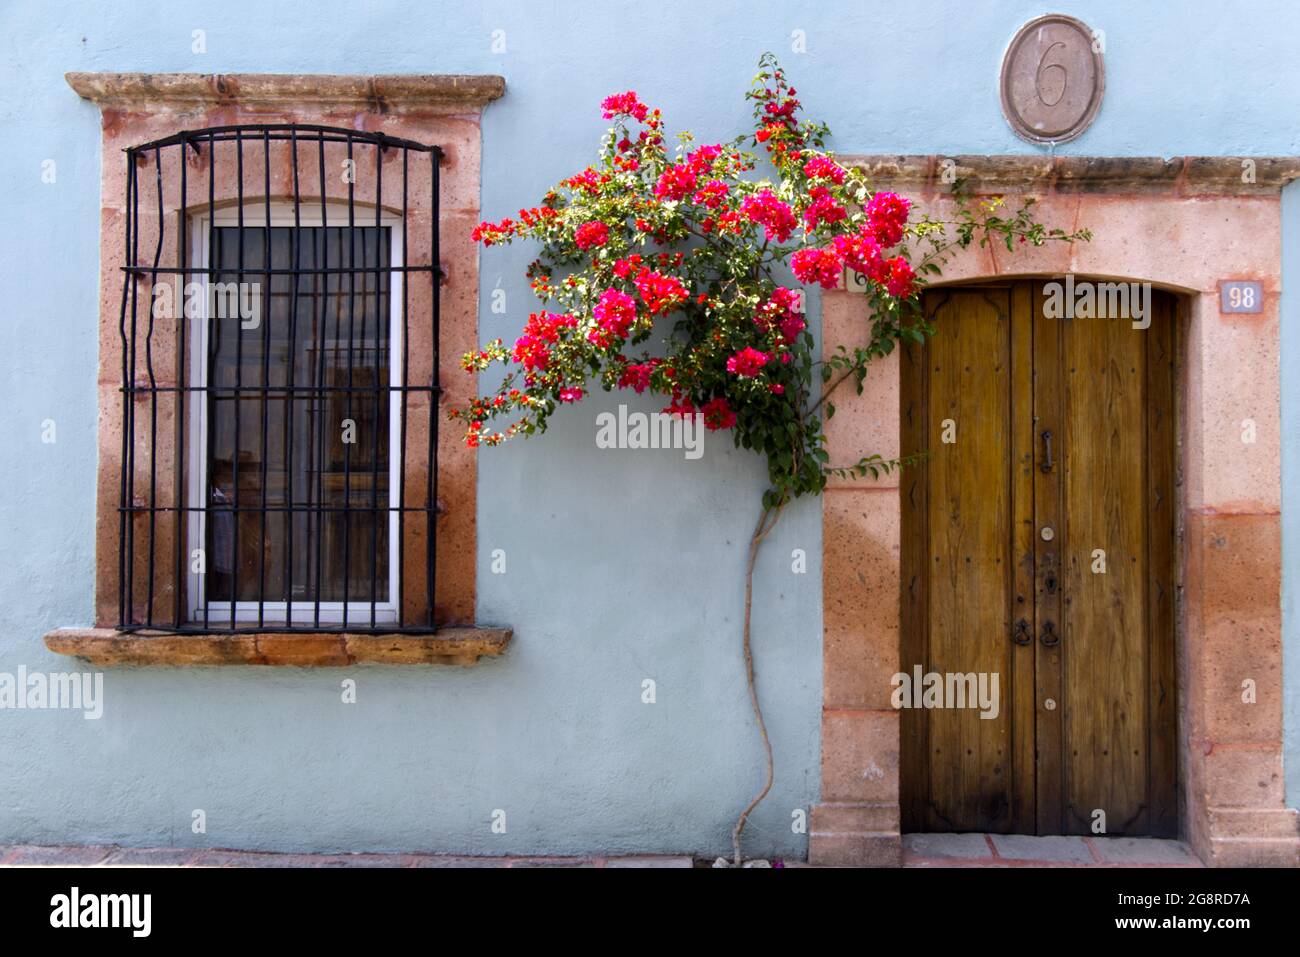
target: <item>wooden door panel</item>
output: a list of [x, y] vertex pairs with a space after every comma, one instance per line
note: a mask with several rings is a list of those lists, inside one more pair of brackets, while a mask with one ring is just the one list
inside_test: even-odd
[[1011, 404], [1009, 422], [1011, 430], [1012, 458], [1010, 472], [1012, 504], [1010, 629], [1020, 640], [1007, 639], [1011, 672], [1002, 682], [1002, 696], [1010, 712], [1013, 768], [1013, 799], [1012, 832], [1033, 833], [1036, 825], [1036, 748], [1035, 705], [1036, 644], [1033, 640], [1036, 604], [1034, 490], [1036, 470], [1034, 419], [1034, 285], [1021, 282], [1011, 289]]
[[[1012, 504], [1007, 472], [1010, 459], [1010, 291], [1004, 288], [955, 293], [937, 310], [927, 369], [931, 399], [928, 411], [929, 469], [928, 522], [932, 569], [927, 597], [930, 639], [924, 671], [942, 674], [997, 674], [1000, 680], [1011, 675], [1007, 639], [1010, 624], [1009, 589]], [[1013, 804], [1011, 722], [1003, 693], [998, 715], [982, 719], [977, 709], [947, 707], [929, 710], [930, 823], [934, 829], [1005, 831], [1011, 829]], [[955, 441], [943, 442], [945, 429]]]
[[[1062, 753], [1064, 714], [1063, 678], [1060, 645], [1044, 642], [1050, 628], [1059, 636], [1063, 610], [1061, 544], [1060, 539], [1044, 540], [1042, 528], [1063, 529], [1062, 432], [1064, 349], [1061, 323], [1036, 321], [1042, 313], [1042, 285], [1033, 284], [1033, 346], [1034, 350], [1033, 427], [1035, 446], [1033, 525], [1035, 572], [1034, 620], [1036, 765], [1036, 832], [1042, 834], [1064, 834], [1062, 816], [1065, 772]], [[1051, 465], [1048, 469], [1049, 445], [1052, 450]]]
[[1064, 491], [1062, 528], [1057, 530], [1063, 561], [1063, 621], [1059, 622], [1062, 680], [1065, 833], [1089, 833], [1095, 814], [1104, 812], [1106, 833], [1131, 833], [1144, 827], [1140, 818], [1146, 806], [1147, 725], [1146, 704], [1148, 635], [1145, 608], [1146, 553], [1145, 332], [1120, 319], [1042, 319], [1039, 324], [1058, 323], [1063, 344], [1063, 440], [1060, 451]]
[[[1151, 327], [1136, 330], [1128, 320], [1045, 318], [1042, 282], [935, 291], [926, 298], [936, 333], [924, 346], [906, 349], [902, 363], [903, 452], [928, 451], [926, 461], [903, 474], [902, 670], [999, 676], [999, 715], [990, 721], [971, 708], [907, 709], [902, 716], [901, 801], [903, 829], [1092, 834], [1097, 811], [1105, 812], [1105, 834], [1177, 834], [1174, 652], [1176, 465], [1175, 371], [1177, 302], [1156, 293]], [[940, 440], [949, 423], [957, 430], [954, 444]]]

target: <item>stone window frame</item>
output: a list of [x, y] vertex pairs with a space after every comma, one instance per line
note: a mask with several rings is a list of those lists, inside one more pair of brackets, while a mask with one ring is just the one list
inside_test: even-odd
[[[120, 341], [117, 334], [126, 189], [122, 150], [184, 130], [247, 124], [310, 124], [376, 132], [437, 146], [442, 150], [437, 208], [441, 266], [440, 397], [424, 418], [474, 397], [475, 382], [458, 371], [457, 357], [478, 347], [478, 252], [469, 235], [480, 214], [480, 112], [504, 93], [505, 79], [490, 75], [343, 75], [68, 73], [65, 78], [74, 92], [97, 106], [102, 113], [101, 172], [98, 463], [96, 517], [95, 621], [92, 628], [55, 629], [44, 637], [51, 651], [78, 656], [96, 665], [223, 665], [234, 664], [341, 666], [365, 662], [400, 664], [440, 663], [467, 664], [504, 653], [511, 638], [510, 629], [475, 625], [477, 458], [450, 429], [440, 429], [437, 453], [439, 557], [434, 602], [438, 631], [432, 634], [317, 633], [264, 631], [196, 636], [117, 632], [118, 505], [121, 459]], [[427, 190], [407, 207], [412, 233], [429, 232], [434, 204]], [[290, 194], [288, 170], [272, 170], [271, 200]], [[412, 550], [413, 527], [409, 522], [402, 548]], [[412, 330], [412, 367], [417, 366], [418, 343]], [[245, 203], [266, 200], [246, 193]], [[423, 355], [433, 354], [426, 336]], [[168, 210], [185, 217], [191, 210]]]

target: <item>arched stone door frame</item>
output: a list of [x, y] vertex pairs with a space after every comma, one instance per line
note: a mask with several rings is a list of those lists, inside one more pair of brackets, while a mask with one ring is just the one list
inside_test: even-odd
[[[1067, 275], [1150, 282], [1181, 294], [1181, 564], [1183, 589], [1178, 626], [1179, 714], [1179, 796], [1182, 836], [1208, 865], [1296, 865], [1300, 851], [1296, 812], [1285, 807], [1283, 789], [1279, 344], [1281, 273], [1281, 188], [1300, 174], [1300, 161], [1288, 158], [1060, 158], [1010, 157], [841, 157], [869, 172], [873, 188], [900, 191], [936, 219], [951, 217], [953, 180], [964, 180], [976, 195], [1005, 195], [1009, 209], [1033, 195], [1038, 219], [1050, 227], [1093, 230], [1092, 242], [1016, 248], [972, 245], [944, 265], [943, 283]], [[895, 866], [899, 863], [899, 714], [890, 706], [891, 676], [899, 670], [900, 483], [896, 474], [876, 481], [832, 481], [823, 500], [823, 590], [824, 662], [820, 802], [813, 810], [809, 852], [812, 863]], [[850, 462], [875, 451], [892, 458], [899, 452], [899, 370], [896, 356], [872, 366], [862, 395], [837, 397], [838, 412], [826, 426], [831, 462]], [[822, 295], [823, 350], [865, 343], [868, 311], [859, 294], [838, 289]], [[1255, 280], [1264, 289], [1262, 313], [1221, 314], [1219, 288], [1223, 280]], [[1242, 681], [1254, 681], [1255, 701], [1243, 701]], [[1242, 441], [1246, 420], [1253, 424], [1253, 442]]]

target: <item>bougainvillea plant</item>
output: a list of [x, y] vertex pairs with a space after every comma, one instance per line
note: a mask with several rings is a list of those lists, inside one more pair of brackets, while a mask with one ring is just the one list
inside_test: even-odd
[[[541, 303], [512, 345], [498, 339], [463, 357], [464, 369], [475, 374], [499, 365], [505, 372], [496, 390], [449, 414], [464, 424], [466, 443], [476, 448], [543, 431], [559, 407], [581, 401], [593, 387], [660, 395], [667, 414], [701, 415], [705, 427], [765, 456], [768, 476], [760, 520], [750, 546], [743, 645], [753, 707], [768, 758], [767, 785], [741, 816], [732, 834], [736, 865], [745, 819], [772, 786], [771, 752], [754, 688], [749, 633], [753, 567], [759, 545], [787, 503], [799, 496], [823, 491], [830, 476], [877, 476], [902, 464], [872, 453], [851, 464], [830, 464], [823, 421], [835, 413], [829, 398], [849, 378], [860, 394], [870, 361], [890, 354], [900, 340], [922, 342], [931, 331], [920, 308], [920, 291], [950, 253], [973, 243], [1035, 244], [1088, 238], [1087, 231], [1048, 230], [1033, 219], [1031, 199], [1009, 214], [998, 197], [971, 203], [956, 189], [957, 212], [950, 222], [915, 214], [910, 200], [891, 192], [873, 191], [863, 171], [840, 163], [825, 148], [828, 126], [800, 118], [801, 103], [774, 57], [765, 54], [746, 97], [753, 103], [754, 129], [729, 141], [700, 145], [686, 132], [669, 148], [663, 116], [630, 91], [609, 96], [601, 105], [603, 118], [612, 121], [595, 164], [560, 182], [534, 207], [474, 229], [474, 239], [488, 246], [523, 240], [538, 242], [541, 254], [528, 268], [529, 283]], [[866, 289], [869, 334], [865, 345], [821, 357], [805, 313], [805, 288], [835, 289], [848, 269]]]

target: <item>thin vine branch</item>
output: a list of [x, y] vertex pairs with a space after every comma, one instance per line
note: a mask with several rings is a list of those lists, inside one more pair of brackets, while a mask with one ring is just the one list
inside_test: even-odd
[[746, 578], [742, 649], [749, 695], [757, 727], [765, 753], [765, 779], [762, 788], [741, 813], [732, 831], [733, 865], [739, 867], [742, 863], [741, 836], [749, 816], [770, 791], [774, 781], [774, 762], [772, 746], [766, 727], [757, 691], [751, 636], [751, 620], [754, 571], [761, 544], [779, 519], [785, 506], [783, 502], [774, 508], [765, 507], [750, 542], [746, 574]]

